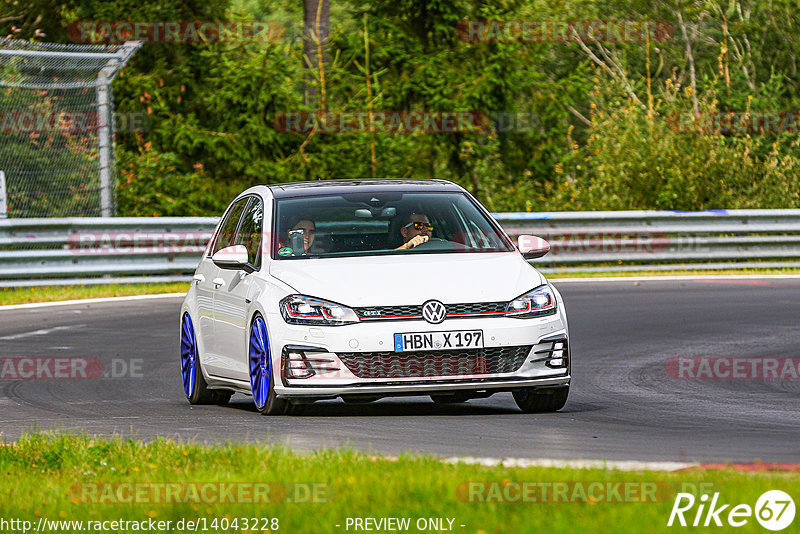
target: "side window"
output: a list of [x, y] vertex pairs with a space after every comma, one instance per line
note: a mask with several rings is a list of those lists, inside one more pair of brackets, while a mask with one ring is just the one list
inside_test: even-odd
[[212, 254], [222, 249], [234, 244], [237, 229], [241, 215], [249, 201], [251, 197], [245, 197], [235, 203], [233, 207], [229, 211], [228, 215], [225, 220], [220, 229]]
[[253, 198], [244, 213], [241, 226], [235, 244], [244, 245], [248, 251], [248, 260], [256, 269], [260, 269], [261, 263], [261, 251], [263, 228], [263, 203], [261, 199], [257, 198]]

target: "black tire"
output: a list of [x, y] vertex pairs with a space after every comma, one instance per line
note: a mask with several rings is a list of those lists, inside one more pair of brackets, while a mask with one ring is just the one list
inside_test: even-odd
[[274, 388], [274, 381], [270, 381], [268, 399], [262, 408], [257, 410], [263, 415], [282, 415], [287, 414], [290, 404], [286, 399], [281, 399], [277, 398]]
[[462, 403], [468, 401], [471, 397], [466, 393], [455, 393], [451, 394], [438, 394], [430, 396], [433, 402], [437, 404], [449, 404]]
[[193, 393], [189, 398], [190, 405], [218, 405], [223, 406], [227, 404], [232, 396], [233, 392], [225, 390], [215, 390], [209, 389], [202, 372], [200, 357], [197, 362], [195, 385]]
[[525, 413], [546, 413], [555, 412], [561, 409], [566, 404], [569, 393], [569, 386], [564, 387], [539, 389], [535, 388], [526, 388], [514, 391], [513, 396], [519, 408]]
[[[289, 403], [284, 399], [278, 399], [274, 387], [274, 380], [268, 334], [266, 330], [266, 324], [261, 314], [257, 312], [252, 319], [250, 326], [248, 352], [248, 363], [252, 395], [256, 409], [263, 415], [282, 415], [286, 413]], [[264, 388], [266, 388], [267, 394], [262, 406], [259, 406], [259, 399], [263, 394]], [[259, 361], [252, 360], [255, 353]], [[256, 329], [260, 330], [260, 334], [256, 334]], [[265, 360], [268, 364], [264, 367]]]
[[199, 350], [193, 322], [189, 313], [186, 311], [182, 313], [180, 336], [180, 364], [183, 392], [191, 405], [201, 405], [216, 404], [223, 405], [227, 403], [233, 393], [228, 390], [211, 390], [203, 377]]

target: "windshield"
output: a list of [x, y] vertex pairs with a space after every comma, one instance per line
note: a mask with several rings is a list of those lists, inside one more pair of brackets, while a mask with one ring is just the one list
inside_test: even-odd
[[338, 195], [277, 199], [276, 204], [276, 238], [273, 242], [272, 257], [276, 259], [292, 259], [316, 257], [367, 256], [374, 255], [467, 252], [506, 252], [514, 250], [513, 244], [465, 194], [457, 192], [439, 193], [361, 192]]

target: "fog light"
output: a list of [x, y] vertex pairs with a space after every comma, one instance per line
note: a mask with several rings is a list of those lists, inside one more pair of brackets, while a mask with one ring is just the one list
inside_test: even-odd
[[311, 365], [306, 359], [302, 353], [294, 352], [289, 352], [286, 359], [284, 367], [286, 378], [299, 379], [308, 378], [316, 374]]
[[289, 379], [307, 379], [316, 376], [325, 377], [340, 371], [333, 354], [327, 353], [327, 349], [294, 345], [284, 347], [282, 355], [282, 373], [284, 378]]
[[547, 343], [547, 348], [536, 351], [536, 355], [540, 354], [543, 356], [537, 360], [542, 361], [548, 368], [564, 368], [568, 367], [568, 361], [569, 355], [567, 345], [567, 340], [563, 338], [551, 338], [540, 341], [541, 345]]

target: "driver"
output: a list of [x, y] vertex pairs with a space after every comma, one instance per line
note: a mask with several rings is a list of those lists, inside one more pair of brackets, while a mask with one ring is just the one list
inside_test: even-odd
[[406, 250], [417, 246], [428, 241], [431, 237], [433, 229], [434, 228], [425, 214], [411, 213], [406, 220], [406, 224], [399, 230], [405, 243], [395, 250]]

